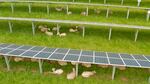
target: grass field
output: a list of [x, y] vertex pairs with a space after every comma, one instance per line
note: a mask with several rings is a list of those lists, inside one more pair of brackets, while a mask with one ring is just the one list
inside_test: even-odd
[[[6, 21], [0, 21], [0, 43], [10, 43], [21, 44], [32, 45], [52, 47], [69, 48], [77, 49], [92, 50], [103, 51], [125, 53], [141, 54], [150, 55], [150, 40], [149, 38], [150, 34], [150, 30], [140, 30], [139, 35], [137, 42], [134, 42], [134, 38], [135, 30], [133, 29], [114, 28], [112, 32], [112, 39], [108, 42], [108, 27], [86, 26], [86, 31], [85, 38], [82, 39], [81, 32], [73, 33], [68, 32], [70, 25], [62, 25], [61, 32], [67, 32], [67, 37], [61, 38], [57, 36], [49, 37], [41, 33], [37, 29], [35, 37], [32, 34], [31, 27], [31, 23], [25, 22], [14, 22], [13, 33], [9, 33], [8, 24]], [[96, 67], [96, 65], [89, 69], [80, 66], [79, 74], [85, 70], [96, 70], [97, 74], [91, 78], [85, 79], [80, 76], [74, 80], [70, 81], [66, 80], [66, 74], [71, 70], [73, 66], [69, 65], [66, 67], [62, 67], [55, 64], [49, 64], [45, 62], [44, 65], [45, 75], [40, 75], [38, 71], [38, 63], [25, 62], [21, 62], [17, 63], [11, 61], [12, 70], [8, 73], [6, 70], [3, 57], [0, 62], [0, 84], [4, 83], [7, 84], [13, 83], [14, 84], [29, 84], [33, 83], [40, 84], [46, 84], [50, 83], [55, 84], [61, 83], [62, 84], [82, 84], [80, 83], [87, 84], [147, 84], [149, 75], [148, 69], [127, 68], [127, 70], [123, 71], [117, 70], [115, 80], [111, 81], [111, 73], [112, 69], [111, 67], [106, 69]], [[39, 18], [58, 19], [86, 21], [101, 22], [105, 22], [123, 24], [141, 25], [146, 26], [150, 26], [149, 22], [146, 21], [146, 11], [132, 10], [131, 15], [127, 21], [126, 17], [126, 9], [121, 9], [111, 8], [113, 14], [107, 19], [105, 18], [106, 8], [100, 7], [103, 11], [100, 15], [95, 15], [92, 11], [93, 7], [89, 8], [91, 9], [89, 16], [81, 16], [80, 14], [81, 11], [85, 10], [83, 6], [70, 6], [70, 10], [73, 11], [73, 15], [68, 16], [63, 12], [57, 12], [53, 9], [57, 5], [51, 5], [52, 9], [50, 15], [46, 15], [46, 6], [43, 4], [34, 4], [33, 9], [33, 14], [28, 14], [27, 4], [21, 4], [15, 6], [15, 12], [13, 15], [11, 12], [8, 4], [2, 3], [0, 9], [0, 16], [22, 17], [35, 18]], [[60, 67], [64, 69], [65, 73], [61, 76], [57, 76], [50, 74], [46, 73], [51, 70], [52, 67]], [[149, 7], [150, 0], [143, 0], [142, 6]], [[55, 24], [43, 23], [36, 23], [37, 27], [40, 24], [46, 24], [52, 28]], [[136, 5], [135, 3], [131, 3], [127, 0], [125, 4]], [[120, 2], [111, 3], [115, 0], [109, 0], [111, 4], [116, 4]], [[134, 2], [137, 0], [132, 0]], [[79, 10], [80, 12], [75, 12]], [[95, 0], [95, 4], [97, 1]]]

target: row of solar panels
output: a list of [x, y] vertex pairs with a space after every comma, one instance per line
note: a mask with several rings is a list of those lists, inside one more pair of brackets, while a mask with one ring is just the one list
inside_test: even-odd
[[1, 55], [10, 56], [24, 57], [28, 58], [43, 59], [51, 60], [62, 61], [74, 62], [83, 63], [100, 64], [116, 66], [136, 67], [143, 68], [150, 68], [150, 56], [139, 55], [125, 54], [121, 54], [105, 52], [91, 51], [78, 50], [72, 49], [54, 48], [41, 47], [35, 46], [31, 46], [21, 45], [23, 46], [12, 44], [0, 44], [0, 53]]

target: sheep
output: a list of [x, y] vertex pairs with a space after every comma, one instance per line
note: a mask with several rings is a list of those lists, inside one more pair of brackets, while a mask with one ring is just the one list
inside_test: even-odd
[[48, 32], [48, 28], [44, 26], [41, 25], [37, 28], [40, 29], [41, 32], [45, 33], [47, 30]]
[[99, 64], [98, 67], [104, 68], [108, 68], [110, 66], [106, 65], [103, 65]]
[[94, 9], [94, 11], [96, 14], [100, 14], [102, 12], [100, 10], [96, 9]]
[[67, 64], [67, 62], [59, 61], [58, 60], [58, 64], [62, 66], [66, 66]]
[[31, 58], [31, 60], [30, 58], [31, 62], [38, 62], [38, 59], [35, 59]]
[[57, 35], [61, 36], [59, 37], [64, 37], [68, 35], [65, 33], [61, 33]]
[[58, 69], [52, 68], [52, 73], [57, 75], [61, 75], [63, 72], [63, 70], [62, 69]]
[[82, 63], [82, 67], [83, 66], [87, 68], [90, 68], [91, 66], [91, 64], [87, 63]]
[[14, 60], [15, 62], [19, 62], [24, 60], [24, 59], [19, 57], [15, 57]]
[[70, 11], [66, 13], [68, 14], [66, 15], [71, 15], [73, 13]]
[[72, 80], [75, 79], [76, 75], [75, 68], [73, 68], [73, 71], [71, 73], [67, 74], [67, 78], [68, 80]]
[[69, 28], [69, 32], [73, 32], [71, 33], [76, 32], [79, 30], [71, 28], [70, 30]]
[[97, 71], [85, 71], [82, 73], [82, 77], [87, 78], [97, 73], [95, 72]]
[[83, 16], [87, 16], [87, 12], [81, 12], [82, 17]]
[[49, 36], [53, 36], [53, 32], [50, 32], [46, 31], [45, 34]]
[[57, 27], [53, 27], [52, 30], [53, 31], [57, 31]]
[[78, 63], [74, 62], [71, 62], [72, 65], [76, 65]]
[[63, 9], [63, 7], [56, 7], [56, 9], [55, 7], [56, 11], [61, 12]]
[[124, 66], [118, 66], [117, 68], [120, 70], [126, 70], [126, 67]]

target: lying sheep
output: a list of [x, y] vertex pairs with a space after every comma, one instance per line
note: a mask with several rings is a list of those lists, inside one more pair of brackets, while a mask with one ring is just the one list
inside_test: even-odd
[[71, 15], [73, 13], [70, 11], [66, 13], [68, 14], [66, 15]]
[[67, 64], [67, 62], [59, 61], [58, 60], [58, 64], [62, 66], [66, 66]]
[[63, 9], [63, 7], [56, 7], [56, 9], [55, 7], [56, 11], [61, 12]]
[[59, 37], [64, 37], [68, 35], [65, 33], [61, 33], [57, 35], [61, 36]]
[[63, 72], [63, 70], [62, 69], [58, 69], [52, 68], [52, 73], [57, 75], [61, 75]]
[[79, 31], [76, 29], [71, 28], [72, 29], [68, 29], [70, 30], [68, 31], [73, 33]]
[[53, 36], [53, 32], [49, 32], [47, 31], [44, 33], [48, 36]]
[[96, 75], [96, 71], [85, 71], [82, 73], [82, 77], [87, 78], [94, 75], [95, 73]]
[[91, 66], [91, 64], [87, 63], [82, 63], [81, 65], [87, 68], [90, 68]]
[[24, 60], [24, 59], [19, 57], [15, 57], [14, 60], [15, 62], [19, 62]]
[[75, 79], [76, 75], [75, 68], [73, 68], [73, 71], [71, 73], [67, 74], [67, 78], [68, 80], [72, 80]]

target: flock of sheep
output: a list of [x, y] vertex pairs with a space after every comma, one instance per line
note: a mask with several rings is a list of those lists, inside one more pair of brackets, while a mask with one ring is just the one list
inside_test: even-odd
[[[38, 25], [38, 30], [39, 28], [40, 32], [44, 33], [48, 36], [53, 36], [55, 32], [56, 34], [57, 35], [61, 37], [63, 37], [67, 36], [67, 33], [62, 32], [58, 31], [60, 30], [60, 26], [57, 26], [52, 28], [48, 28], [48, 26], [46, 25], [40, 25], [39, 27]], [[69, 32], [74, 33], [79, 31], [84, 27], [82, 26], [76, 26], [71, 28], [70, 27]]]
[[[96, 74], [96, 71], [94, 70], [92, 71], [83, 71], [81, 75], [83, 78], [88, 78]], [[29, 59], [25, 58], [14, 57], [11, 59], [14, 59], [12, 60], [16, 62], [25, 61], [38, 62], [38, 60], [36, 59], [31, 59], [33, 58]], [[68, 73], [66, 78], [69, 80], [72, 80], [76, 78], [76, 72], [74, 67], [72, 70], [72, 72]], [[52, 67], [52, 71], [50, 73], [54, 74], [55, 75], [62, 75], [64, 72], [64, 70], [60, 68], [59, 69], [53, 68]], [[88, 63], [80, 63], [80, 65], [84, 66], [82, 67], [91, 68], [92, 66], [92, 64]], [[56, 62], [61, 66], [67, 66], [68, 64], [68, 62], [58, 61]], [[102, 65], [101, 64], [97, 65], [99, 67], [104, 68], [108, 68], [111, 66], [107, 65]], [[120, 66], [116, 67], [120, 70], [126, 70], [126, 67]], [[71, 63], [72, 65], [76, 65], [78, 63], [72, 62]], [[49, 63], [52, 63], [50, 64], [55, 63], [57, 63], [53, 61], [49, 61]]]

